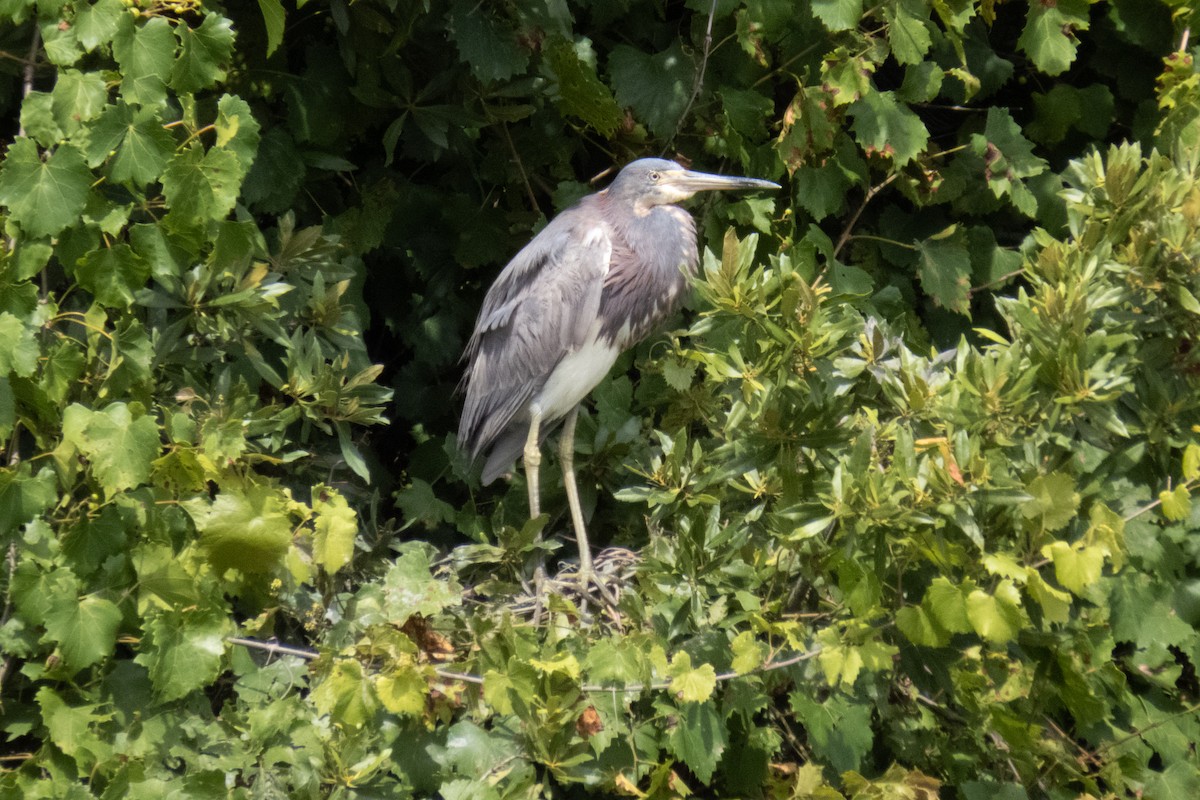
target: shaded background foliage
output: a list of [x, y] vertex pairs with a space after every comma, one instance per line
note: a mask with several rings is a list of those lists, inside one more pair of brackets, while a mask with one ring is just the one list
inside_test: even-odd
[[[0, 108], [12, 137], [0, 176], [7, 240], [0, 278], [0, 531], [6, 550], [3, 615], [4, 792], [13, 797], [162, 797], [178, 783], [187, 796], [532, 796], [541, 793], [826, 797], [1194, 796], [1197, 791], [1197, 559], [1190, 492], [1200, 474], [1196, 367], [1199, 83], [1187, 40], [1192, 8], [1184, 2], [889, 0], [618, 2], [85, 2], [0, 0]], [[623, 581], [621, 625], [557, 599], [548, 626], [533, 626], [518, 612], [538, 525], [525, 525], [522, 481], [485, 490], [455, 449], [457, 359], [489, 282], [536, 229], [630, 158], [657, 155], [785, 183], [780, 197], [713, 197], [695, 205], [707, 254], [695, 302], [668, 331], [623, 358], [580, 424], [581, 482], [597, 540], [639, 551]], [[228, 641], [233, 636], [281, 639], [306, 649], [266, 656]], [[553, 489], [547, 531], [566, 526]]]

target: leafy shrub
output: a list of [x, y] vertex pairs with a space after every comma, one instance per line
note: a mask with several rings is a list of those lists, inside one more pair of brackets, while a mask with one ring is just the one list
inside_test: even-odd
[[[1191, 7], [1176, 0], [1014, 3], [962, 0], [524, 4], [375, 0], [221, 5], [193, 0], [0, 1], [5, 130], [15, 131], [0, 168], [6, 242], [0, 262], [0, 651], [2, 797], [507, 797], [546, 795], [869, 797], [1186, 797], [1198, 794], [1200, 561], [1191, 495], [1200, 477], [1197, 329], [1200, 325], [1200, 83], [1188, 43]], [[456, 362], [489, 279], [546, 218], [596, 186], [579, 180], [639, 154], [661, 154], [788, 183], [786, 195], [714, 199], [695, 208], [707, 248], [691, 309], [624, 359], [579, 422], [580, 484], [620, 614], [585, 606], [567, 587], [571, 554], [561, 493], [547, 475], [546, 518], [527, 521], [522, 480], [484, 490], [454, 443]], [[546, 620], [534, 625], [524, 582], [543, 553], [561, 570]]]

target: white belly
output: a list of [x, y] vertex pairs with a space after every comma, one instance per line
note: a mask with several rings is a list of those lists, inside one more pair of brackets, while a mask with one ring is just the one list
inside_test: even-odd
[[564, 416], [587, 396], [590, 392], [607, 374], [620, 354], [620, 348], [597, 341], [598, 323], [588, 338], [589, 343], [563, 357], [531, 404], [532, 408], [540, 411], [544, 421], [548, 422]]

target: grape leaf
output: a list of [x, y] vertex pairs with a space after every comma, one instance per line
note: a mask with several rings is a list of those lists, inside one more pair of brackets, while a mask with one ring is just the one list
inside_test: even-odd
[[597, 77], [593, 53], [590, 61], [585, 61], [576, 50], [578, 46], [560, 38], [544, 51], [547, 64], [558, 81], [557, 103], [562, 113], [579, 118], [605, 137], [612, 137], [621, 121], [622, 113], [611, 91]]
[[920, 257], [918, 272], [922, 287], [930, 296], [936, 305], [966, 315], [970, 312], [970, 287], [971, 263], [968, 250], [960, 231], [949, 239], [936, 240], [928, 239], [917, 244]]
[[725, 724], [714, 703], [709, 701], [688, 703], [681, 707], [676, 725], [667, 739], [669, 750], [685, 764], [703, 783], [708, 784], [728, 744], [728, 735]]
[[1074, 31], [1088, 28], [1088, 7], [1093, 0], [1058, 0], [1053, 3], [1031, 3], [1027, 12], [1026, 23], [1018, 41], [1018, 47], [1028, 54], [1039, 70], [1051, 76], [1058, 75], [1066, 71], [1074, 60], [1078, 46]]
[[100, 304], [116, 308], [126, 308], [134, 303], [134, 293], [142, 288], [150, 275], [150, 265], [127, 245], [122, 243], [110, 247], [89, 251], [76, 266], [74, 272], [79, 285], [91, 293]]
[[357, 515], [340, 493], [330, 487], [319, 485], [313, 488], [313, 511], [315, 515], [313, 541], [313, 557], [315, 562], [330, 574], [334, 574], [349, 563], [354, 551], [354, 543], [358, 530]]
[[979, 588], [974, 590], [966, 597], [967, 616], [973, 628], [981, 637], [994, 644], [1003, 644], [1014, 639], [1019, 631], [1025, 624], [1019, 604], [1019, 594], [1010, 581], [1005, 580], [998, 585], [993, 594], [988, 594]]
[[233, 209], [244, 172], [244, 168], [234, 153], [226, 149], [215, 147], [207, 151], [195, 141], [191, 146], [173, 156], [162, 175], [163, 191], [171, 208], [167, 219], [179, 221], [186, 225], [224, 218]]
[[373, 682], [367, 679], [360, 663], [350, 658], [336, 661], [326, 678], [312, 691], [311, 699], [316, 708], [323, 714], [327, 714], [341, 724], [352, 727], [360, 727], [377, 712], [380, 703], [373, 690]]
[[613, 48], [609, 58], [608, 65], [617, 102], [632, 109], [639, 119], [644, 120], [655, 135], [668, 136], [673, 132], [686, 104], [692, 81], [693, 69], [691, 59], [684, 54], [678, 40], [666, 50], [653, 55], [646, 54], [627, 45], [619, 45]]
[[170, 24], [165, 17], [153, 16], [141, 26], [136, 24], [133, 16], [127, 14], [122, 16], [112, 43], [113, 54], [121, 69], [121, 94], [128, 102], [144, 105], [158, 105], [166, 99], [166, 82], [171, 73], [176, 51], [176, 39]]
[[87, 53], [94, 50], [97, 46], [110, 40], [116, 32], [125, 10], [122, 0], [99, 0], [94, 3], [77, 7], [75, 18], [75, 33], [79, 43]]
[[109, 158], [108, 176], [111, 181], [141, 186], [158, 179], [174, 152], [175, 140], [171, 133], [163, 127], [157, 113], [150, 109], [134, 109], [123, 102], [107, 108], [91, 129], [87, 152], [89, 166], [96, 167]]
[[258, 0], [259, 7], [263, 18], [267, 34], [266, 56], [270, 56], [278, 47], [282, 43], [286, 19], [285, 11], [280, 0]]
[[710, 698], [716, 686], [716, 674], [713, 665], [705, 663], [693, 669], [690, 654], [681, 651], [672, 659], [669, 670], [671, 677], [669, 690], [683, 702], [692, 703], [704, 702]]
[[60, 73], [53, 89], [50, 93], [53, 113], [57, 123], [63, 131], [72, 132], [78, 128], [80, 123], [93, 119], [101, 113], [107, 103], [107, 89], [104, 79], [99, 73], [93, 72], [84, 73], [73, 69], [68, 69]]
[[224, 487], [215, 499], [200, 498], [184, 501], [182, 505], [191, 517], [200, 535], [200, 542], [208, 558], [219, 571], [234, 568], [250, 573], [266, 572], [274, 568], [285, 555], [292, 540], [293, 523], [288, 513], [289, 499], [272, 486], [257, 484], [242, 488]]
[[19, 377], [30, 377], [36, 370], [40, 352], [34, 332], [17, 317], [8, 312], [0, 312], [0, 376], [12, 372]]
[[54, 599], [45, 617], [46, 636], [56, 643], [65, 665], [74, 670], [81, 669], [97, 662], [111, 653], [122, 616], [120, 609], [111, 601], [92, 595], [80, 599], [70, 596], [59, 596]]
[[170, 86], [178, 92], [195, 92], [208, 87], [225, 76], [223, 64], [229, 60], [233, 51], [234, 37], [231, 20], [215, 13], [208, 13], [198, 28], [193, 29], [184, 24], [177, 25], [175, 30], [181, 45], [179, 55], [171, 71]]
[[931, 45], [931, 37], [927, 24], [927, 7], [923, 0], [901, 0], [893, 4], [885, 4], [884, 15], [888, 25], [888, 39], [893, 53], [900, 64], [914, 65], [922, 62]]
[[32, 237], [54, 236], [78, 219], [85, 206], [92, 177], [79, 150], [68, 144], [60, 145], [44, 162], [40, 156], [36, 144], [28, 138], [19, 138], [10, 145], [0, 173], [0, 203], [8, 207], [14, 221]]
[[518, 44], [512, 31], [507, 30], [493, 18], [486, 8], [481, 8], [472, 0], [455, 0], [451, 7], [449, 16], [451, 37], [458, 49], [463, 61], [469, 65], [473, 74], [482, 82], [503, 81], [524, 70], [529, 58], [529, 52]]
[[178, 699], [211, 683], [221, 672], [227, 637], [235, 632], [232, 621], [214, 609], [183, 611], [169, 610], [154, 614], [144, 625], [144, 633], [135, 662], [146, 667], [156, 694], [165, 701]]
[[63, 416], [63, 440], [78, 448], [91, 462], [91, 471], [109, 496], [141, 484], [149, 478], [152, 461], [159, 455], [160, 445], [158, 425], [152, 416], [144, 415], [134, 418], [128, 406], [123, 401], [108, 405], [103, 411], [94, 411], [75, 402], [66, 409]]
[[820, 20], [827, 30], [834, 32], [853, 29], [858, 25], [863, 13], [863, 0], [812, 0], [811, 5], [812, 13]]
[[872, 91], [850, 105], [847, 113], [854, 119], [851, 127], [856, 139], [868, 154], [877, 153], [891, 158], [897, 166], [902, 166], [917, 157], [925, 148], [929, 134], [919, 117], [906, 106], [897, 102], [895, 93], [890, 91]]

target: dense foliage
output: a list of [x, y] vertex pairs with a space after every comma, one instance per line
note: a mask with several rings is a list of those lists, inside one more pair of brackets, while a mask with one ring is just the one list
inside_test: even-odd
[[[0, 0], [3, 244], [0, 272], [0, 798], [534, 797], [1177, 798], [1200, 796], [1200, 508], [1190, 498], [1200, 479], [1200, 92], [1185, 0], [736, 0], [540, 2], [281, 0]], [[484, 489], [455, 445], [457, 360], [488, 282], [548, 216], [603, 183], [606, 169], [640, 155], [659, 155], [786, 184], [779, 196], [716, 197], [694, 205], [706, 250], [694, 300], [672, 327], [623, 358], [580, 419], [578, 468], [600, 567], [620, 598], [619, 614], [586, 603], [570, 589], [572, 549], [565, 500], [550, 466], [540, 520], [527, 521], [523, 478]], [[540, 554], [561, 570], [547, 618], [534, 622], [526, 582]]]

